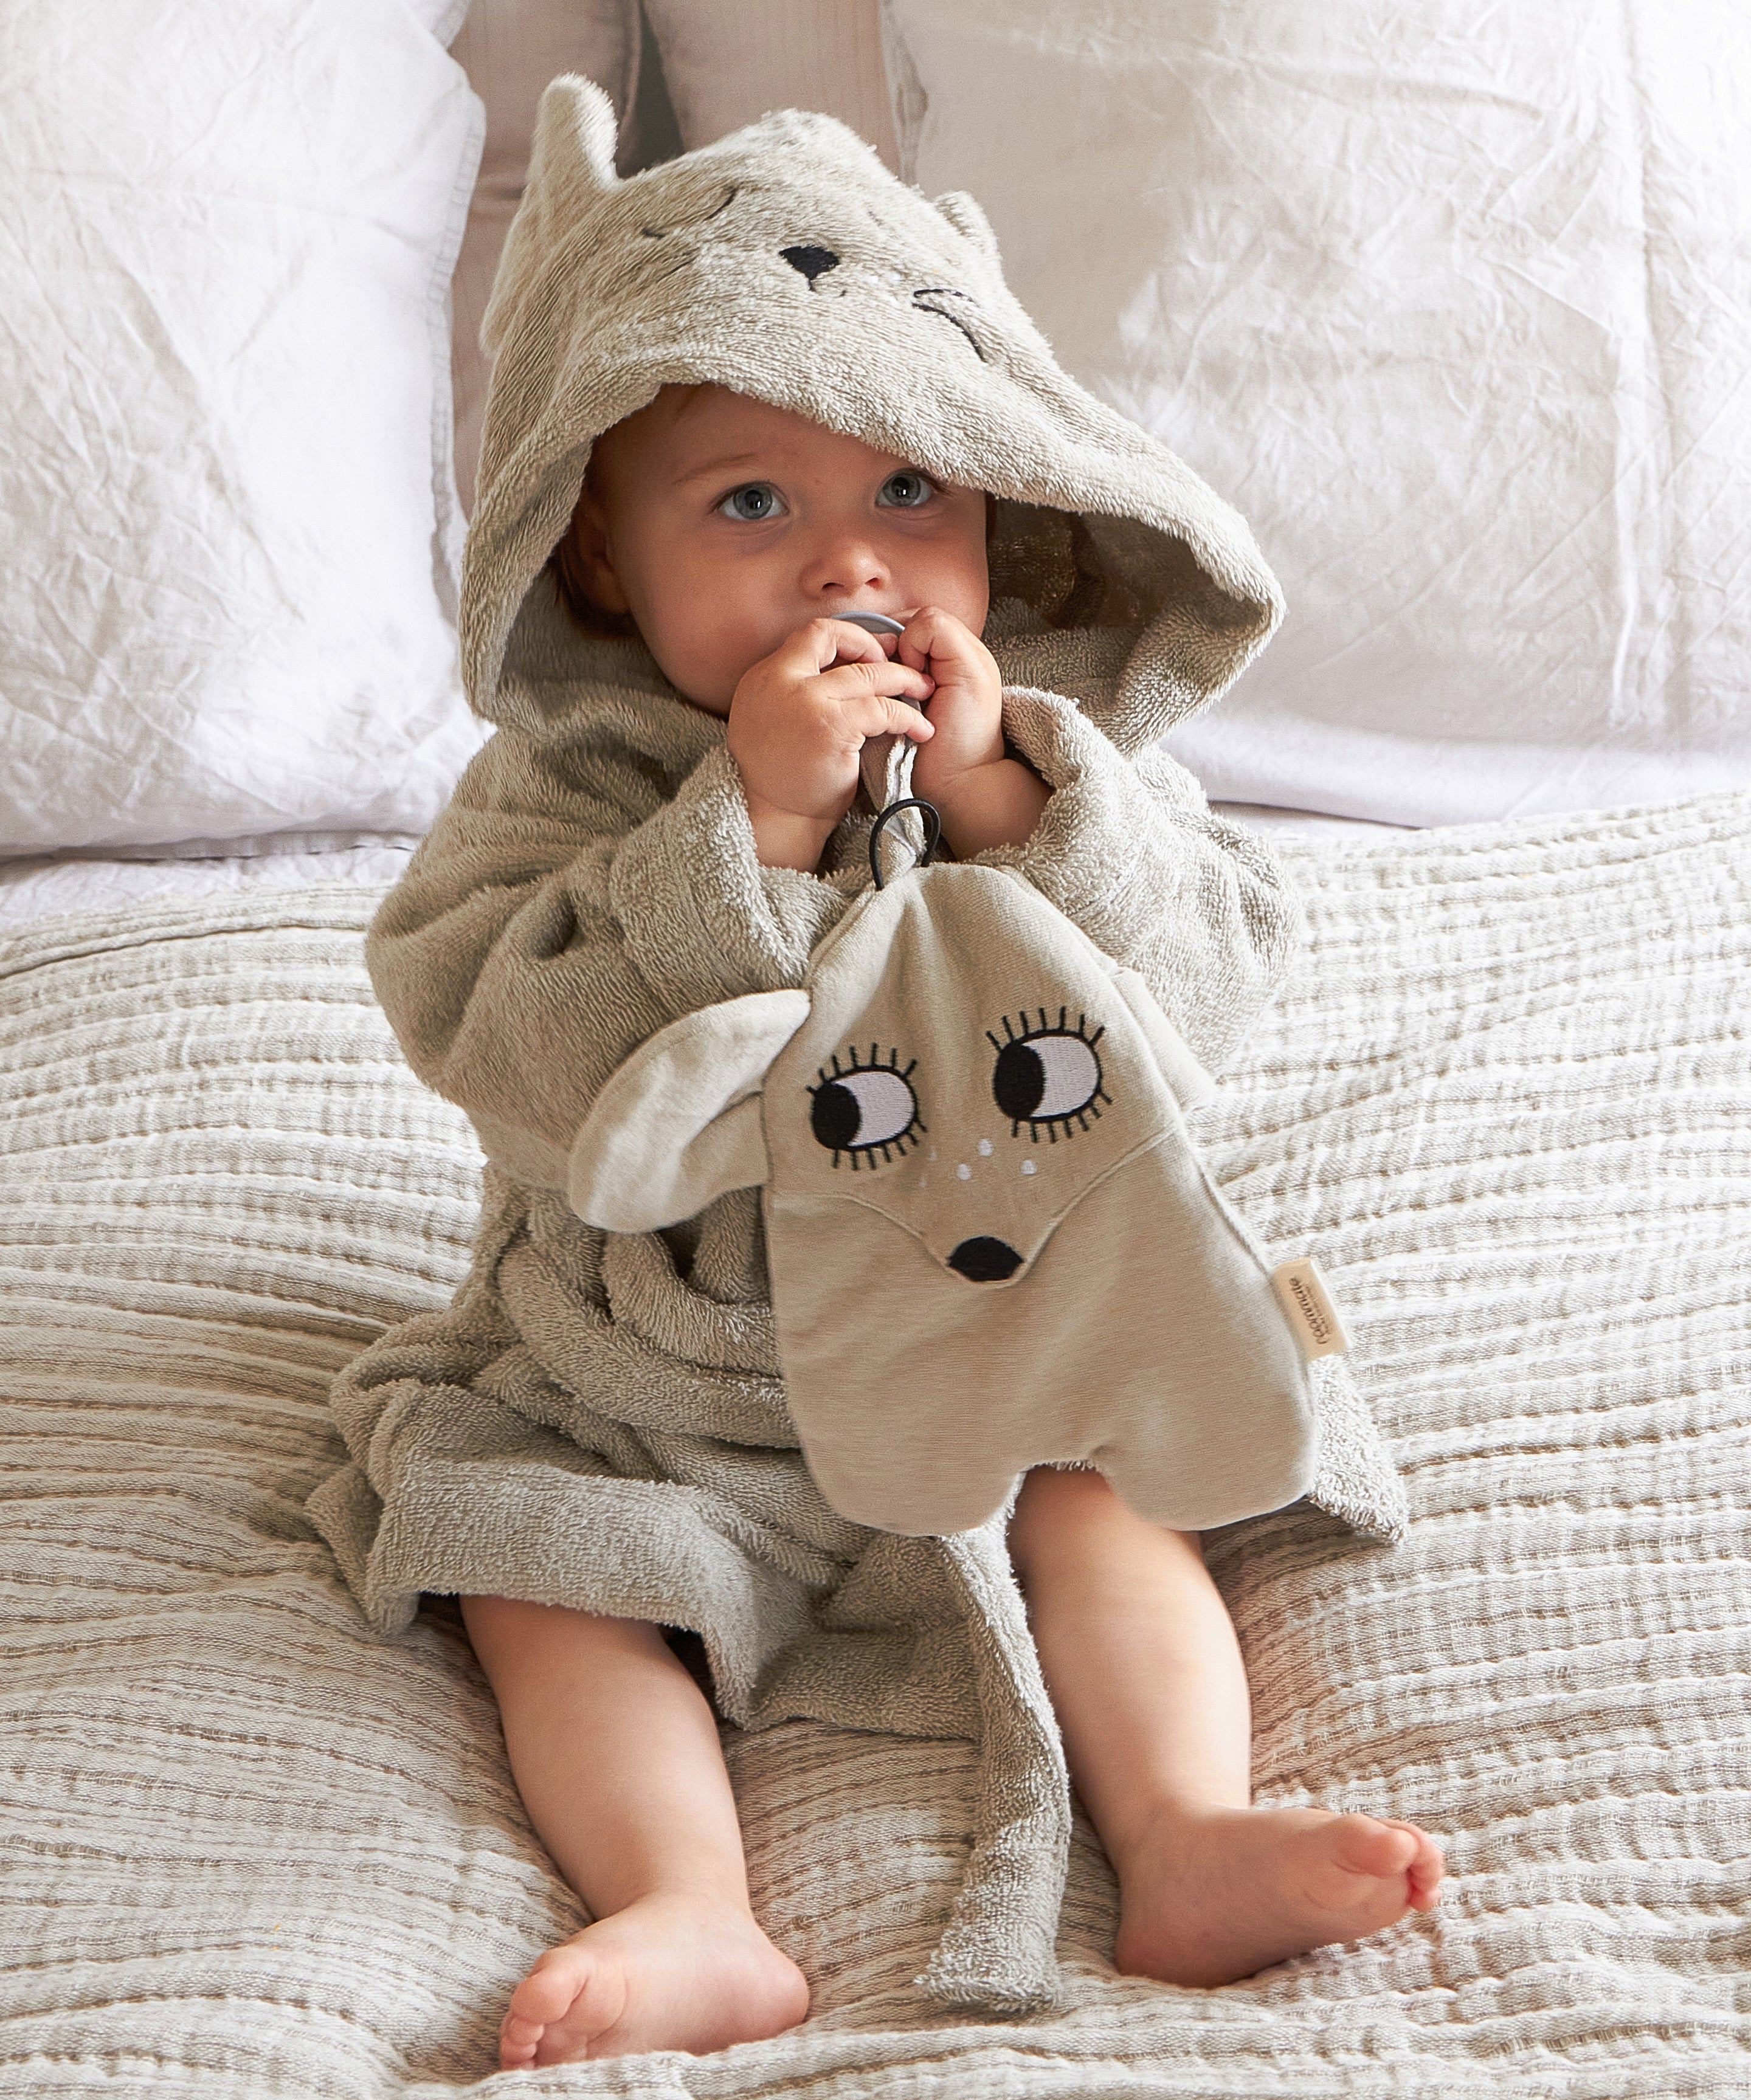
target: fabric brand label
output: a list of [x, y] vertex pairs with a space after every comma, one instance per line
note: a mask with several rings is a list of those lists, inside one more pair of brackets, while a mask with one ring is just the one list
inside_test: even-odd
[[1309, 1361], [1347, 1352], [1349, 1339], [1317, 1265], [1311, 1257], [1284, 1263], [1272, 1273], [1271, 1282], [1305, 1357]]

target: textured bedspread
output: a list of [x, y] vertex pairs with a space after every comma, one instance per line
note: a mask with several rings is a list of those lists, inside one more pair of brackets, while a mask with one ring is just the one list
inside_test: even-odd
[[[1374, 1405], [1406, 1471], [1417, 1520], [1407, 1545], [1382, 1550], [1310, 1511], [1240, 1525], [1211, 1546], [1250, 1658], [1261, 1793], [1415, 1816], [1444, 1837], [1454, 1877], [1438, 1917], [1211, 1993], [1114, 1979], [1111, 1880], [1095, 1847], [1079, 1846], [1062, 1933], [1068, 2010], [1014, 2021], [947, 2020], [910, 1986], [947, 1916], [970, 1824], [968, 1748], [793, 1726], [730, 1742], [762, 1916], [814, 1981], [816, 2017], [796, 2035], [705, 2059], [662, 2056], [517, 2076], [505, 2092], [674, 2096], [972, 2096], [1681, 2095], [1751, 2092], [1751, 1762], [1747, 1762], [1751, 1424], [1751, 802], [1729, 798], [1571, 826], [1550, 819], [1391, 845], [1296, 847], [1317, 946], [1201, 1124], [1223, 1178], [1274, 1244], [1315, 1234], [1360, 1336]], [[329, 1374], [387, 1321], [443, 1302], [464, 1268], [476, 1176], [466, 1126], [405, 1073], [358, 960], [372, 896], [332, 889], [51, 922], [0, 951], [0, 1406], [4, 1408], [2, 2093], [434, 2097], [489, 2080], [503, 1997], [536, 1952], [580, 1918], [523, 1823], [484, 1685], [444, 1611], [391, 1644], [369, 1637], [300, 1506], [338, 1452], [323, 1405]]]

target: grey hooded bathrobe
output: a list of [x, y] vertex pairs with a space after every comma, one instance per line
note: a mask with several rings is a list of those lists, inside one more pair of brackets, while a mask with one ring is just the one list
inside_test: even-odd
[[[761, 867], [723, 721], [681, 701], [637, 642], [586, 638], [565, 616], [548, 573], [597, 435], [671, 383], [714, 382], [803, 415], [994, 497], [989, 641], [1004, 673], [1006, 735], [1054, 791], [1028, 844], [979, 857], [1013, 870], [1121, 969], [1136, 972], [1200, 1065], [1219, 1072], [1291, 958], [1298, 915], [1258, 844], [1212, 817], [1195, 781], [1154, 747], [1162, 732], [1222, 691], [1269, 638], [1280, 601], [1245, 524], [1174, 457], [1068, 382], [1005, 286], [989, 227], [966, 197], [926, 201], [832, 121], [785, 112], [681, 160], [618, 182], [608, 99], [577, 80], [555, 82], [543, 101], [530, 184], [510, 237], [486, 325], [497, 360], [461, 608], [464, 668], [473, 706], [498, 726], [374, 925], [368, 958], [382, 1001], [417, 1072], [471, 1117], [489, 1160], [474, 1269], [451, 1309], [396, 1328], [348, 1367], [333, 1401], [353, 1460], [317, 1490], [311, 1506], [365, 1612], [386, 1635], [405, 1626], [423, 1592], [502, 1594], [696, 1630], [723, 1714], [746, 1728], [801, 1716], [861, 1729], [973, 1739], [980, 1756], [974, 1842], [956, 1912], [922, 1983], [945, 2002], [1002, 2009], [1047, 2001], [1070, 1817], [1064, 1762], [997, 1520], [945, 1538], [891, 1536], [837, 1515], [803, 1463], [780, 1372], [758, 1189], [734, 1189], [666, 1231], [604, 1233], [568, 1201], [580, 1135], [600, 1090], [641, 1045], [683, 1017], [732, 999], [800, 987], [814, 952], [869, 882], [867, 806], [846, 818], [817, 875]], [[1339, 1358], [1311, 1366], [1318, 1447], [1312, 1499], [1366, 1532], [1398, 1535], [1403, 1494]]]

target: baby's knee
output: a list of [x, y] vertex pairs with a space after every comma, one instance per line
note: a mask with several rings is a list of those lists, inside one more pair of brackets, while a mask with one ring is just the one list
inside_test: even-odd
[[1083, 1566], [1111, 1555], [1122, 1555], [1128, 1546], [1159, 1552], [1167, 1539], [1183, 1542], [1201, 1562], [1201, 1542], [1196, 1533], [1167, 1533], [1130, 1509], [1098, 1470], [1086, 1467], [1036, 1467], [1025, 1476], [1010, 1521], [1008, 1540], [1012, 1562], [1022, 1586], [1060, 1567]]
[[1012, 1560], [1022, 1579], [1042, 1557], [1077, 1536], [1097, 1531], [1108, 1518], [1108, 1506], [1117, 1503], [1110, 1485], [1099, 1471], [1086, 1466], [1042, 1466], [1032, 1468], [1024, 1477], [1010, 1519], [1008, 1538]]
[[471, 1644], [503, 1705], [507, 1684], [528, 1675], [542, 1683], [568, 1681], [592, 1665], [611, 1667], [646, 1661], [674, 1665], [660, 1629], [644, 1621], [597, 1615], [570, 1608], [498, 1596], [468, 1595], [459, 1599]]

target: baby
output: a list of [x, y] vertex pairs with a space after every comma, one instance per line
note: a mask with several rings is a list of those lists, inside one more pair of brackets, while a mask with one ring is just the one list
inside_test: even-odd
[[[1004, 743], [1002, 679], [982, 641], [988, 595], [984, 495], [934, 480], [904, 459], [719, 386], [671, 387], [599, 439], [561, 561], [581, 606], [628, 616], [683, 701], [725, 717], [762, 865], [812, 871], [857, 793], [863, 742], [895, 731], [918, 741], [913, 791], [933, 802], [957, 857], [1026, 843], [1050, 791]], [[1074, 1778], [1121, 1879], [1120, 1970], [1183, 1984], [1222, 1984], [1313, 1946], [1369, 1933], [1435, 1902], [1442, 1864], [1435, 1843], [1409, 1823], [1249, 1806], [1248, 1688], [1232, 1628], [1192, 1535], [1162, 1532], [1133, 1515], [1093, 1471], [1037, 1470], [1022, 1485], [1008, 1536]], [[471, 1639], [497, 1694], [516, 1779], [537, 1829], [599, 1921], [542, 1959], [514, 1996], [502, 2033], [505, 2066], [670, 2047], [699, 2051], [772, 2035], [805, 2016], [807, 1987], [750, 1914], [735, 1811], [705, 1699], [653, 1627], [500, 1598], [467, 1596], [462, 1607]], [[833, 617], [854, 610], [903, 619], [904, 634], [880, 640]]]
[[[896, 734], [917, 744], [912, 792], [935, 805], [952, 854], [1008, 858], [1152, 981], [1206, 1057], [1223, 1046], [1198, 998], [1264, 995], [1287, 912], [1264, 862], [1162, 758], [1125, 756], [1068, 701], [1006, 681], [984, 639], [1005, 527], [993, 452], [969, 440], [966, 479], [944, 471], [941, 429], [903, 446], [894, 418], [872, 410], [860, 435], [773, 401], [770, 340], [683, 358], [643, 315], [651, 364], [630, 413], [581, 410], [583, 486], [540, 468], [528, 440], [538, 335], [504, 323], [470, 589], [502, 607], [474, 629], [471, 689], [520, 695], [373, 933], [373, 973], [417, 1070], [472, 1114], [493, 1164], [475, 1278], [453, 1313], [388, 1336], [343, 1379], [335, 1404], [359, 1464], [318, 1512], [353, 1585], [381, 1625], [403, 1624], [421, 1589], [453, 1592], [499, 1705], [511, 1768], [533, 1827], [595, 1921], [538, 1959], [512, 1996], [500, 2038], [506, 2068], [660, 2049], [702, 2052], [777, 2035], [807, 2016], [808, 1985], [754, 1919], [714, 1707], [664, 1636], [665, 1625], [704, 1631], [724, 1710], [757, 1721], [798, 1711], [880, 1727], [907, 1723], [784, 1688], [776, 1672], [802, 1635], [774, 1636], [744, 1686], [719, 1577], [690, 1604], [640, 1557], [648, 1481], [705, 1493], [703, 1439], [634, 1389], [634, 1343], [741, 1374], [765, 1299], [756, 1211], [730, 1197], [657, 1249], [657, 1288], [720, 1339], [688, 1342], [642, 1311], [634, 1257], [565, 1211], [566, 1146], [594, 1092], [630, 1049], [676, 1015], [764, 982], [796, 982], [811, 944], [859, 888], [860, 757], [868, 739]], [[1440, 1851], [1410, 1822], [1249, 1804], [1248, 1686], [1233, 1628], [1192, 1536], [1144, 1523], [1091, 1471], [1042, 1469], [1021, 1482], [990, 1579], [1017, 1581], [1072, 1775], [1120, 1880], [1119, 1970], [1181, 1985], [1218, 1986], [1313, 1947], [1374, 1932], [1437, 1902]], [[786, 244], [734, 226], [737, 165], [784, 157], [790, 202], [833, 189], [803, 148], [842, 158], [886, 210], [882, 267], [895, 271], [895, 214], [932, 211], [847, 143], [771, 119], [663, 195], [620, 205], [588, 94], [574, 84], [566, 116], [585, 131], [584, 175], [621, 214], [599, 233], [625, 284], [683, 237], [691, 299], [710, 302], [724, 241], [772, 261], [763, 299], [796, 299], [798, 326], [855, 325], [822, 302], [847, 247], [818, 237], [825, 206]], [[1090, 695], [1112, 697], [1138, 631], [1195, 637], [1223, 668], [1184, 670], [1188, 690], [1231, 676], [1246, 607], [1269, 593], [1205, 546], [1200, 567], [1154, 525], [1108, 558], [1072, 535], [1050, 592], [1059, 629], [1079, 634]], [[932, 401], [1036, 352], [999, 297], [994, 259], [967, 290], [942, 266], [872, 292], [922, 329], [916, 352], [869, 338], [873, 364], [945, 360]], [[734, 1400], [748, 1462], [790, 1468], [722, 1538], [780, 1529], [816, 1568], [798, 1617], [829, 1638], [830, 1587], [869, 1540], [812, 1499], [782, 1428]], [[1133, 831], [1136, 880], [1080, 898], [1069, 878], [1079, 832], [1117, 810]], [[581, 205], [555, 174], [555, 89], [512, 277]], [[426, 1522], [421, 1467], [475, 1465], [490, 1515]], [[536, 1474], [590, 1510], [569, 1550]], [[531, 1419], [542, 1425], [510, 1487], [489, 1468]], [[904, 631], [878, 639], [841, 615], [889, 615]], [[708, 376], [737, 356], [755, 384], [736, 389]], [[995, 442], [1030, 436], [1006, 398]], [[542, 1545], [522, 1559], [502, 1542], [520, 1524]], [[530, 567], [558, 548], [526, 593], [505, 547]], [[1068, 488], [1040, 528], [1084, 508]], [[1040, 619], [1017, 646], [1058, 646]]]

